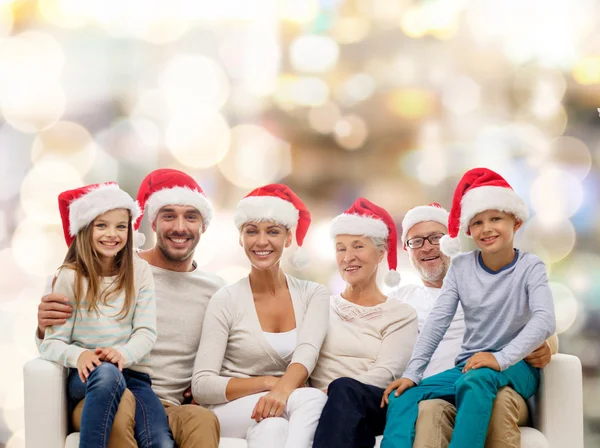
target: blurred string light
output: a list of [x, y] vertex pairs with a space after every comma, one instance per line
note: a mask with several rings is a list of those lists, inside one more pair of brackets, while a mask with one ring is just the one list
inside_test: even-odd
[[479, 85], [472, 78], [465, 76], [458, 76], [450, 79], [444, 86], [442, 96], [442, 103], [448, 110], [457, 115], [463, 115], [473, 111], [479, 107], [480, 103], [481, 90]]
[[210, 266], [214, 262], [216, 257], [222, 254], [230, 254], [239, 251], [239, 234], [233, 222], [232, 214], [224, 213], [217, 213], [211, 224], [201, 238], [198, 248], [194, 254], [194, 259], [200, 267]]
[[[121, 161], [135, 164], [138, 168], [150, 170], [158, 164], [158, 156], [162, 142], [162, 137], [161, 132], [157, 125], [149, 119], [145, 118], [134, 118], [130, 119], [119, 119], [114, 121], [109, 128], [102, 130], [96, 134], [96, 138], [100, 145], [105, 148], [110, 148], [111, 153], [118, 156]], [[116, 174], [111, 174], [111, 179]]]
[[279, 0], [277, 3], [279, 17], [284, 20], [289, 22], [301, 24], [306, 24], [311, 22], [318, 16], [320, 9], [319, 0], [306, 0], [302, 1], [292, 0]]
[[310, 108], [308, 112], [308, 121], [311, 128], [320, 133], [325, 134], [333, 132], [336, 124], [341, 117], [341, 113], [339, 108], [333, 101], [329, 101], [322, 105]]
[[591, 56], [587, 56], [578, 61], [573, 68], [572, 71], [573, 78], [581, 85], [589, 85], [600, 84], [600, 55], [595, 55]]
[[399, 117], [407, 119], [421, 119], [430, 115], [434, 112], [436, 101], [435, 95], [430, 91], [423, 89], [411, 88], [393, 90], [386, 98], [388, 109], [393, 113]]
[[552, 142], [549, 154], [549, 161], [574, 176], [580, 180], [584, 180], [590, 172], [592, 165], [592, 155], [587, 145], [579, 138], [568, 136], [563, 136], [556, 139]]
[[462, 2], [455, 0], [432, 0], [434, 1], [424, 2], [410, 7], [402, 16], [400, 20], [400, 26], [402, 30], [408, 37], [415, 38], [419, 38], [429, 35], [439, 39], [448, 39], [454, 36], [459, 29], [458, 16], [463, 7]]
[[221, 109], [228, 99], [229, 91], [229, 82], [224, 72], [218, 64], [206, 57], [197, 55], [176, 55], [168, 64], [160, 78], [161, 91], [165, 98], [171, 113], [184, 115], [192, 112], [200, 106], [217, 110]]
[[20, 190], [20, 184], [27, 173], [31, 163], [29, 155], [29, 151], [32, 143], [32, 135], [20, 133], [9, 125], [0, 126], [0, 201], [5, 201], [17, 195]]
[[[12, 239], [12, 243], [13, 255], [18, 266], [30, 274], [36, 276], [43, 278], [53, 274], [62, 263], [66, 250], [66, 246], [61, 226], [44, 225], [33, 219], [29, 218], [22, 221], [14, 232]], [[30, 255], [35, 252], [34, 258]], [[58, 209], [56, 213], [58, 216]]]
[[418, 141], [420, 160], [414, 173], [421, 182], [428, 185], [437, 185], [447, 177], [447, 152], [442, 144], [441, 128], [439, 122], [427, 122], [420, 128]]
[[[61, 192], [73, 188], [80, 187], [83, 183], [82, 178], [75, 168], [71, 165], [53, 160], [42, 160], [38, 163], [36, 163], [26, 176], [21, 186], [21, 205], [29, 218], [43, 224], [54, 224], [59, 225], [61, 222], [56, 203], [56, 199]], [[34, 235], [27, 235], [31, 237]]]
[[576, 320], [579, 306], [577, 301], [572, 291], [565, 284], [554, 282], [550, 282], [550, 287], [554, 301], [556, 320], [556, 333], [560, 334], [567, 331], [573, 324]]
[[28, 31], [10, 38], [0, 47], [0, 100], [4, 117], [10, 125], [23, 132], [35, 132], [47, 128], [56, 123], [65, 111], [66, 103], [66, 98], [62, 88], [57, 81], [63, 69], [65, 56], [59, 43], [48, 34], [37, 31]]
[[524, 230], [518, 233], [516, 238], [518, 243], [518, 247], [537, 254], [548, 264], [556, 263], [566, 258], [572, 251], [575, 245], [576, 239], [576, 232], [574, 227], [571, 222], [567, 219], [557, 222], [545, 222], [542, 217], [536, 215], [524, 225]]
[[574, 215], [580, 207], [584, 198], [583, 188], [579, 180], [573, 174], [554, 166], [549, 165], [532, 183], [530, 192], [531, 204], [540, 220], [540, 224], [551, 227]]
[[90, 134], [84, 127], [76, 123], [65, 121], [61, 121], [37, 135], [33, 143], [31, 151], [31, 159], [34, 164], [43, 160], [48, 161], [52, 160], [65, 163], [69, 165], [75, 169], [81, 178], [91, 169], [95, 161], [97, 151], [97, 147]]
[[352, 76], [336, 91], [336, 96], [341, 104], [347, 107], [351, 107], [358, 103], [368, 99], [373, 95], [376, 89], [376, 81], [371, 75], [364, 73], [358, 73]]
[[38, 0], [37, 5], [42, 17], [47, 21], [58, 26], [69, 29], [75, 29], [83, 27], [89, 23], [92, 13], [93, 0]]
[[476, 2], [470, 2], [467, 8], [467, 22], [474, 38], [481, 45], [497, 44], [511, 61], [516, 64], [522, 64], [534, 60], [540, 61], [542, 65], [560, 68], [570, 67], [578, 53], [577, 48], [590, 31], [595, 30], [595, 6], [593, 1], [573, 2], [569, 0], [534, 0], [523, 3], [517, 0], [507, 0], [500, 2], [493, 0], [481, 0]]
[[314, 77], [298, 77], [291, 75], [285, 75], [280, 78], [277, 89], [274, 95], [274, 99], [279, 106], [285, 110], [292, 109], [297, 106], [301, 106], [314, 107], [323, 105], [328, 101], [330, 94], [330, 90], [328, 84], [321, 79]]
[[169, 123], [166, 132], [166, 145], [175, 158], [182, 164], [194, 168], [207, 168], [220, 162], [226, 155], [230, 145], [231, 137], [229, 127], [223, 115], [213, 110], [196, 108], [195, 111], [175, 116]]
[[263, 128], [255, 125], [238, 125], [231, 130], [231, 145], [229, 151], [225, 157], [219, 164], [219, 168], [228, 181], [237, 186], [244, 188], [254, 188], [262, 184], [272, 183], [277, 181], [291, 173], [291, 159], [290, 144], [272, 135]]
[[336, 123], [334, 129], [334, 136], [336, 143], [345, 149], [351, 151], [356, 150], [364, 146], [369, 134], [367, 125], [364, 119], [356, 115], [348, 115], [340, 118]]
[[366, 17], [358, 16], [349, 16], [345, 17], [337, 17], [330, 32], [331, 36], [340, 44], [350, 44], [362, 41], [369, 35], [371, 28], [371, 22]]
[[13, 24], [13, 16], [11, 7], [7, 4], [3, 4], [0, 0], [0, 39], [3, 37], [9, 36], [11, 32]]
[[294, 39], [290, 45], [290, 62], [292, 66], [296, 71], [310, 73], [324, 73], [334, 68], [337, 63], [339, 56], [339, 48], [337, 42], [330, 37], [326, 36], [312, 35], [303, 35]]

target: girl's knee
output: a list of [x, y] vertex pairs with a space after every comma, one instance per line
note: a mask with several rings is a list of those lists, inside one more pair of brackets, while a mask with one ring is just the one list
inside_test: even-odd
[[119, 370], [115, 365], [111, 363], [104, 362], [99, 366], [95, 367], [93, 371], [90, 374], [88, 381], [96, 384], [103, 385], [112, 385], [118, 382], [123, 385], [123, 390], [125, 389], [126, 385], [122, 374]]

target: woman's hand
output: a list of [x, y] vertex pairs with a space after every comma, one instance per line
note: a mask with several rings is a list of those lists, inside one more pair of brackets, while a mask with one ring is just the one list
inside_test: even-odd
[[111, 347], [105, 348], [96, 348], [95, 353], [100, 359], [101, 361], [110, 362], [118, 367], [119, 371], [123, 370], [124, 363], [125, 361], [121, 353], [117, 350]]
[[401, 378], [396, 380], [389, 385], [384, 392], [380, 406], [382, 408], [386, 406], [389, 402], [388, 398], [390, 393], [395, 390], [395, 397], [399, 396], [406, 390], [415, 386], [416, 384], [411, 380], [407, 378]]
[[493, 354], [488, 352], [479, 352], [474, 355], [468, 360], [463, 369], [461, 373], [465, 373], [472, 369], [476, 369], [486, 367], [490, 368], [497, 371], [501, 370], [497, 360]]
[[258, 422], [267, 417], [280, 417], [283, 412], [284, 411], [290, 394], [282, 391], [272, 390], [271, 391], [259, 399], [251, 415], [251, 418]]
[[89, 350], [85, 350], [79, 357], [77, 362], [77, 366], [79, 377], [84, 384], [87, 380], [87, 379], [96, 366], [100, 366], [102, 363], [99, 357], [93, 352]]

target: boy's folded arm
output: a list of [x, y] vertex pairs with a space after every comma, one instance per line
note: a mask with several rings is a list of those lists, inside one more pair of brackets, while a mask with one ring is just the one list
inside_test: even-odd
[[455, 315], [459, 301], [459, 296], [452, 267], [451, 266], [444, 280], [444, 285], [433, 309], [425, 321], [423, 328], [417, 340], [409, 363], [402, 377], [407, 378], [418, 384], [433, 354], [442, 340]]
[[527, 290], [529, 305], [532, 314], [530, 319], [520, 332], [506, 347], [494, 354], [502, 371], [522, 360], [536, 349], [547, 339], [556, 332], [556, 321], [552, 294], [548, 283], [545, 265], [541, 261], [532, 267], [528, 277]]

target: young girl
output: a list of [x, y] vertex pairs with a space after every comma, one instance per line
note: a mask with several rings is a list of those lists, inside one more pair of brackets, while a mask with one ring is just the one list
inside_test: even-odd
[[48, 328], [40, 348], [42, 357], [70, 368], [68, 379], [68, 400], [71, 409], [85, 397], [81, 420], [80, 446], [88, 448], [107, 447], [112, 424], [122, 395], [127, 386], [136, 397], [136, 414], [135, 435], [140, 447], [154, 446], [167, 447], [174, 446], [163, 406], [152, 391], [150, 378], [151, 370], [145, 358], [156, 342], [156, 317], [153, 279], [148, 264], [133, 255], [132, 234], [132, 222], [140, 213], [137, 203], [114, 182], [87, 186], [59, 194], [59, 206], [65, 238], [69, 248], [63, 264], [54, 279], [53, 291], [67, 296], [74, 310], [73, 316], [62, 325]]

